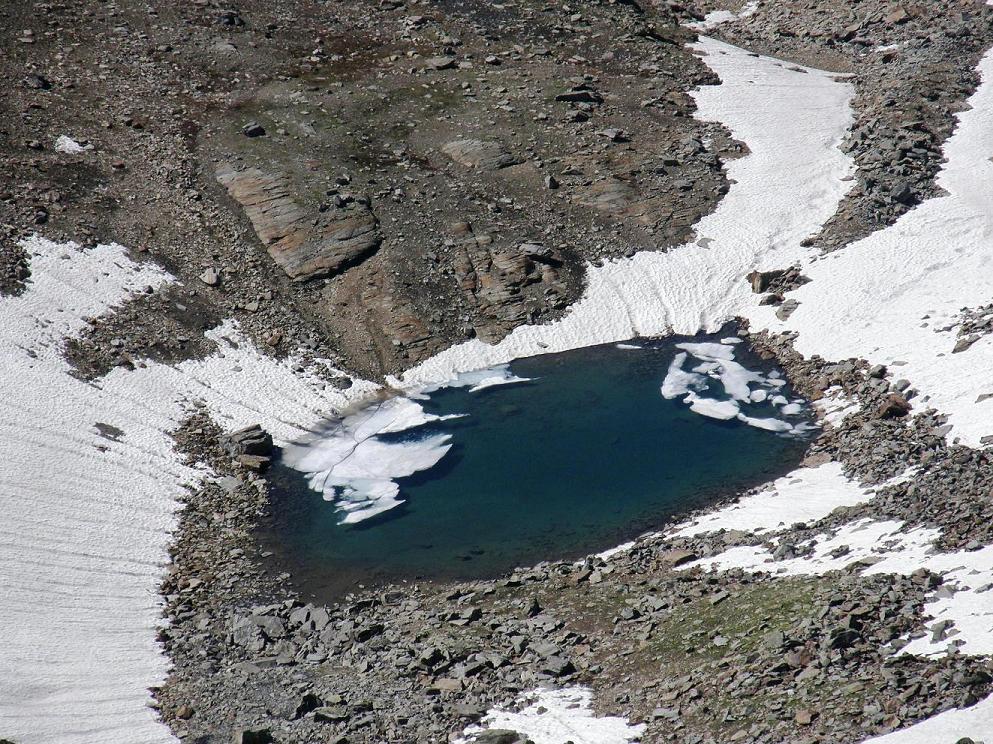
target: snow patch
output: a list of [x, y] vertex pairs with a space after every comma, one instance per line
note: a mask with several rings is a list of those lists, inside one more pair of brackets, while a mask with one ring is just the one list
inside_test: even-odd
[[460, 372], [440, 381], [432, 382], [424, 385], [417, 389], [407, 391], [408, 396], [415, 399], [421, 398], [442, 388], [448, 387], [461, 388], [468, 388], [470, 392], [476, 392], [495, 386], [530, 382], [531, 378], [520, 377], [511, 372], [509, 363], [503, 363], [480, 369]]
[[538, 744], [560, 744], [570, 741], [574, 744], [627, 744], [638, 740], [646, 727], [642, 724], [630, 724], [625, 718], [609, 716], [597, 717], [591, 712], [592, 692], [589, 688], [575, 686], [559, 689], [539, 688], [524, 694], [516, 707], [523, 706], [517, 711], [504, 707], [497, 707], [488, 712], [479, 725], [469, 727], [455, 744], [470, 744], [476, 735], [487, 729], [507, 729], [523, 734]]
[[868, 561], [874, 564], [862, 572], [868, 574], [879, 573], [912, 572], [917, 566], [908, 570], [907, 566], [915, 563], [914, 558], [930, 548], [941, 532], [935, 529], [920, 527], [905, 531], [903, 522], [895, 520], [878, 521], [861, 519], [842, 526], [832, 533], [824, 533], [800, 543], [795, 548], [802, 554], [798, 557], [778, 560], [773, 557], [774, 550], [781, 541], [777, 538], [773, 540], [773, 547], [757, 546], [735, 546], [718, 555], [687, 564], [686, 568], [697, 565], [716, 570], [741, 569], [753, 572], [763, 571], [783, 576], [818, 575], [834, 570], [841, 570], [858, 561]]
[[699, 31], [703, 31], [711, 29], [722, 24], [744, 19], [754, 14], [757, 10], [759, 5], [758, 0], [750, 0], [739, 12], [735, 12], [727, 10], [716, 10], [706, 14], [703, 20], [695, 23], [687, 24], [689, 27]]
[[80, 154], [93, 149], [91, 144], [83, 145], [66, 135], [60, 135], [55, 141], [54, 147], [55, 151], [65, 154]]
[[936, 182], [948, 195], [929, 199], [901, 217], [895, 224], [837, 252], [806, 263], [802, 270], [812, 281], [789, 294], [800, 306], [782, 323], [769, 308], [756, 307], [751, 316], [756, 325], [798, 333], [796, 349], [805, 356], [818, 354], [827, 359], [861, 358], [888, 366], [901, 361], [900, 373], [919, 393], [919, 400], [945, 414], [961, 443], [979, 447], [982, 437], [993, 433], [993, 398], [983, 400], [981, 395], [993, 392], [988, 373], [993, 363], [993, 339], [984, 336], [962, 353], [951, 353], [957, 339], [954, 326], [962, 308], [986, 305], [990, 301], [993, 260], [993, 108], [993, 52], [986, 53], [978, 67], [983, 82], [968, 101], [968, 109], [956, 115], [959, 123], [943, 149], [946, 160]]
[[813, 468], [801, 468], [775, 481], [766, 489], [756, 494], [743, 498], [736, 503], [697, 518], [691, 522], [677, 527], [671, 537], [689, 537], [719, 530], [740, 530], [761, 534], [802, 522], [807, 523], [822, 519], [838, 508], [853, 506], [869, 500], [876, 490], [862, 487], [844, 476], [841, 463], [829, 462]]

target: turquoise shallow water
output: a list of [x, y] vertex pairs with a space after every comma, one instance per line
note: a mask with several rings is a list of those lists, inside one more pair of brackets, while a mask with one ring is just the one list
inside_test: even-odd
[[[510, 371], [532, 381], [471, 392], [464, 388], [442, 388], [422, 403], [427, 413], [468, 415], [382, 438], [401, 439], [443, 430], [453, 436], [453, 449], [432, 469], [398, 480], [403, 505], [356, 525], [342, 525], [333, 506], [307, 487], [304, 475], [278, 463], [269, 473], [273, 489], [272, 515], [261, 531], [263, 545], [304, 594], [330, 597], [356, 585], [408, 579], [462, 579], [490, 577], [542, 560], [574, 558], [611, 547], [643, 532], [661, 527], [689, 511], [787, 472], [801, 460], [807, 443], [733, 421], [719, 421], [692, 413], [681, 400], [664, 400], [659, 388], [683, 336], [653, 342], [635, 341], [645, 347], [634, 351], [609, 345], [514, 361]], [[740, 343], [735, 349], [736, 359], [753, 371], [772, 369]], [[751, 406], [749, 415], [775, 415], [772, 405]], [[725, 334], [693, 337], [692, 341], [715, 341]]]

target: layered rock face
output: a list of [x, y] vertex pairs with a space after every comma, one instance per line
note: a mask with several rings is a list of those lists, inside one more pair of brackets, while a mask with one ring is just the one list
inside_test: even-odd
[[267, 173], [257, 168], [238, 170], [230, 164], [223, 164], [216, 169], [216, 178], [243, 208], [255, 231], [273, 259], [292, 280], [299, 281], [330, 276], [359, 261], [376, 250], [381, 243], [378, 221], [364, 198], [339, 199], [331, 205], [312, 211], [301, 205], [293, 193], [290, 180], [279, 173]]

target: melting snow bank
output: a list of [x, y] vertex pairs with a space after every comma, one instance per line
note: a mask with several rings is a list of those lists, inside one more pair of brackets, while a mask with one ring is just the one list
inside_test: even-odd
[[[101, 316], [147, 286], [158, 287], [173, 279], [150, 264], [134, 264], [119, 245], [101, 245], [89, 250], [34, 238], [23, 245], [31, 255], [31, 280], [22, 296], [0, 298], [0, 513], [0, 583], [2, 587], [4, 640], [0, 647], [0, 735], [16, 741], [68, 744], [98, 741], [147, 744], [174, 740], [151, 708], [149, 689], [164, 680], [168, 665], [154, 639], [161, 620], [158, 588], [182, 487], [198, 483], [207, 473], [182, 465], [169, 434], [185, 418], [188, 402], [202, 401], [221, 426], [233, 428], [259, 422], [281, 442], [302, 438], [330, 410], [340, 410], [355, 396], [368, 395], [375, 386], [360, 381], [345, 394], [326, 385], [320, 377], [293, 372], [300, 359], [275, 360], [259, 354], [231, 322], [207, 333], [220, 347], [215, 355], [170, 367], [154, 364], [131, 371], [116, 368], [92, 384], [73, 377], [61, 351], [64, 343], [87, 327], [85, 318]], [[97, 423], [118, 428], [123, 434], [112, 440], [101, 436]]]
[[523, 695], [518, 704], [519, 710], [497, 707], [486, 714], [481, 725], [467, 728], [463, 737], [454, 744], [469, 744], [482, 731], [492, 729], [510, 730], [524, 735], [538, 744], [563, 744], [570, 741], [574, 744], [624, 744], [639, 740], [645, 728], [644, 724], [630, 725], [626, 719], [618, 717], [597, 717], [591, 712], [592, 691], [582, 686], [558, 689], [539, 688]]
[[789, 294], [800, 305], [783, 324], [766, 308], [758, 308], [753, 316], [759, 325], [798, 332], [795, 348], [807, 357], [816, 353], [827, 359], [861, 358], [890, 366], [920, 393], [920, 400], [948, 415], [952, 436], [974, 447], [993, 432], [993, 398], [983, 397], [993, 391], [989, 371], [993, 364], [993, 336], [983, 336], [964, 351], [954, 352], [962, 309], [987, 305], [993, 292], [993, 161], [993, 53], [987, 53], [979, 64], [982, 83], [969, 101], [969, 109], [957, 115], [959, 125], [943, 147], [946, 161], [936, 180], [947, 196], [930, 199], [901, 217], [894, 225], [803, 267], [803, 271], [812, 281]]
[[740, 530], [761, 533], [791, 526], [800, 522], [811, 522], [824, 518], [837, 508], [857, 505], [871, 499], [875, 489], [865, 489], [845, 477], [840, 462], [829, 462], [814, 468], [801, 468], [775, 481], [767, 488], [757, 494], [742, 499], [736, 503], [699, 517], [687, 524], [680, 525], [671, 533], [670, 537], [689, 537], [719, 530]]
[[[802, 399], [790, 401], [779, 392], [787, 383], [776, 369], [766, 374], [749, 370], [734, 359], [734, 348], [739, 339], [731, 338], [718, 343], [681, 343], [676, 345], [682, 352], [676, 355], [661, 388], [662, 396], [668, 399], [681, 397], [695, 413], [721, 420], [736, 419], [754, 427], [790, 435], [801, 436], [817, 428], [802, 419], [805, 409]], [[754, 405], [768, 403], [778, 408], [781, 417], [751, 417], [743, 410]], [[720, 400], [700, 394], [709, 391], [708, 378], [719, 381], [729, 399]], [[688, 371], [684, 369], [689, 355], [702, 362]]]

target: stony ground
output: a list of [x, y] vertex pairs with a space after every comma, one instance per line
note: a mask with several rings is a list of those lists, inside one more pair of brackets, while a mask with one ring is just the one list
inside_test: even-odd
[[[11, 83], [1, 105], [0, 294], [16, 294], [31, 277], [17, 239], [32, 233], [84, 242], [117, 241], [173, 272], [181, 283], [139, 297], [103, 318], [65, 352], [87, 380], [149, 359], [170, 363], [212, 352], [202, 332], [232, 317], [260, 347], [278, 355], [301, 347], [373, 380], [469, 337], [497, 340], [518, 324], [552, 319], [580, 295], [586, 261], [679, 245], [728, 188], [721, 163], [744, 152], [721, 128], [695, 121], [690, 89], [717, 81], [685, 45], [694, 35], [685, 26], [708, 10], [742, 4], [587, 0], [566, 4], [383, 0], [379, 2], [95, 3], [68, 2], [4, 4], [0, 64]], [[156, 697], [163, 718], [185, 742], [445, 741], [492, 706], [540, 682], [589, 684], [600, 710], [648, 723], [645, 741], [853, 742], [983, 698], [991, 691], [991, 663], [954, 654], [936, 662], [894, 656], [901, 636], [923, 633], [923, 602], [941, 579], [922, 571], [909, 577], [843, 575], [787, 580], [738, 572], [715, 575], [677, 569], [678, 563], [782, 536], [788, 545], [859, 514], [942, 528], [942, 548], [970, 550], [993, 541], [990, 455], [945, 442], [941, 421], [888, 370], [798, 358], [786, 337], [753, 339], [786, 367], [797, 387], [813, 400], [835, 385], [864, 402], [863, 410], [817, 440], [809, 457], [840, 459], [854, 477], [875, 484], [916, 465], [916, 481], [883, 489], [871, 503], [763, 538], [731, 533], [673, 543], [650, 539], [610, 561], [547, 564], [490, 582], [371, 588], [328, 605], [301, 603], [286, 576], [273, 575], [251, 534], [269, 499], [260, 467], [195, 407], [176, 437], [178, 450], [222, 474], [220, 480], [188, 495], [163, 591], [169, 623], [160, 637], [176, 668]], [[850, 194], [816, 240], [824, 250], [840, 249], [937, 193], [934, 178], [956, 112], [977, 83], [972, 68], [992, 39], [990, 11], [978, 2], [913, 3], [814, 1], [760, 4], [753, 15], [714, 32], [748, 49], [853, 75], [856, 123], [846, 144], [858, 164]], [[986, 307], [963, 318], [962, 344], [991, 329]], [[788, 274], [754, 282], [771, 300], [803, 278]], [[68, 154], [55, 146], [63, 134], [85, 148]]]
[[[453, 343], [475, 336], [494, 341], [518, 324], [552, 318], [580, 294], [585, 261], [647, 248], [663, 250], [689, 239], [694, 224], [728, 189], [720, 163], [742, 151], [720, 128], [695, 121], [688, 90], [717, 80], [684, 44], [694, 36], [679, 24], [692, 18], [685, 10], [588, 1], [561, 8], [533, 2], [497, 8], [488, 3], [242, 3], [237, 10], [214, 2], [175, 3], [155, 8], [131, 1], [101, 6], [73, 3], [8, 4], [1, 11], [9, 31], [2, 58], [14, 87], [3, 102], [5, 123], [0, 142], [7, 170], [0, 208], [0, 291], [15, 292], [28, 272], [15, 240], [33, 231], [79, 241], [115, 240], [174, 272], [186, 284], [181, 297], [141, 297], [71, 350], [81, 374], [91, 376], [138, 357], [177, 359], [209, 352], [198, 336], [222, 317], [235, 317], [259, 345], [277, 352], [306, 347], [370, 378], [397, 371]], [[55, 149], [61, 134], [90, 149], [70, 155]]]
[[266, 500], [266, 482], [223, 450], [224, 434], [197, 412], [177, 435], [181, 449], [225, 474], [219, 484], [189, 495], [172, 573], [164, 586], [172, 626], [162, 637], [178, 669], [158, 695], [164, 717], [186, 739], [206, 742], [255, 733], [282, 741], [445, 741], [496, 703], [507, 703], [536, 684], [582, 683], [595, 688], [598, 710], [649, 724], [644, 741], [853, 742], [904, 726], [949, 708], [972, 705], [993, 690], [993, 662], [954, 654], [939, 660], [894, 656], [906, 640], [924, 634], [924, 600], [941, 587], [941, 578], [922, 570], [907, 576], [858, 576], [858, 563], [841, 575], [788, 579], [736, 570], [718, 574], [678, 568], [695, 557], [711, 556], [737, 544], [786, 543], [776, 558], [795, 557], [790, 547], [859, 515], [943, 528], [943, 549], [970, 549], [989, 541], [989, 491], [993, 482], [988, 455], [948, 444], [940, 434], [941, 418], [921, 409], [908, 427], [902, 386], [884, 371], [857, 364], [799, 360], [786, 339], [755, 336], [755, 346], [782, 362], [801, 391], [815, 399], [835, 386], [864, 401], [863, 411], [824, 431], [807, 458], [811, 464], [839, 458], [854, 477], [880, 483], [912, 465], [920, 469], [914, 483], [886, 487], [868, 504], [838, 511], [823, 520], [758, 537], [735, 531], [689, 539], [643, 538], [632, 551], [609, 559], [545, 564], [498, 580], [438, 585], [426, 583], [369, 588], [328, 604], [299, 600], [287, 575], [274, 575], [249, 533]]

